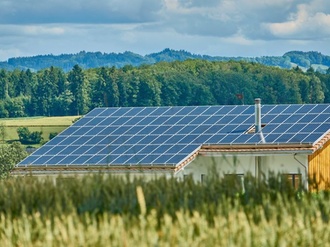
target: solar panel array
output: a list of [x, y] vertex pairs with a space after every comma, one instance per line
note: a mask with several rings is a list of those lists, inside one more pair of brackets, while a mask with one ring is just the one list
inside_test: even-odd
[[[36, 151], [20, 163], [17, 166], [35, 165], [33, 166], [52, 165], [161, 165], [175, 166], [187, 158], [204, 144], [257, 144], [261, 143], [259, 134], [247, 132], [254, 126], [254, 105], [244, 106], [228, 106], [221, 106], [146, 107], [96, 108]], [[316, 143], [330, 128], [330, 105], [324, 104], [316, 105], [262, 105], [262, 124], [266, 124], [262, 130], [266, 143]]]

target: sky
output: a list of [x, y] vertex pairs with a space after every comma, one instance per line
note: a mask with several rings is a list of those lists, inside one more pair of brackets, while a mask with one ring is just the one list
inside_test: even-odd
[[330, 0], [324, 0], [0, 0], [0, 61], [5, 61], [9, 58], [51, 54], [55, 55], [77, 53], [81, 51], [91, 52], [118, 53], [129, 51], [143, 55], [159, 52], [166, 48], [188, 51], [195, 54], [236, 57], [281, 56], [286, 52], [294, 50], [305, 51], [317, 51], [330, 56]]

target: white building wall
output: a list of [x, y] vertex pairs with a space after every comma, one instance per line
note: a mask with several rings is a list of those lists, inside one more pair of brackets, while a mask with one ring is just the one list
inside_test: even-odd
[[[257, 156], [244, 154], [230, 155], [220, 155], [213, 156], [204, 156], [200, 155], [182, 170], [175, 175], [183, 178], [186, 175], [192, 175], [195, 181], [201, 181], [201, 175], [216, 171], [219, 175], [230, 174], [245, 174], [249, 173], [254, 176], [257, 176]], [[260, 156], [260, 166], [261, 170], [260, 172], [267, 176], [270, 172], [274, 172], [274, 174], [282, 173], [295, 174], [301, 174], [303, 181], [305, 181], [308, 167], [308, 156], [306, 155], [283, 154], [279, 155], [273, 155], [264, 155]]]

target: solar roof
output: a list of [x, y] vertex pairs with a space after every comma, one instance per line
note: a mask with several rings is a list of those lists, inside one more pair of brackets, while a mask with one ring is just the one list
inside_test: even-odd
[[[239, 106], [231, 105], [224, 106], [185, 106], [163, 107], [132, 107], [110, 108], [96, 108], [47, 143], [17, 165], [19, 166], [34, 165], [32, 166], [57, 165], [61, 166], [78, 165], [116, 166], [139, 165], [149, 166], [156, 165], [175, 166], [195, 152], [204, 144], [216, 145], [255, 144], [262, 145], [259, 133], [248, 133], [254, 125], [255, 118], [254, 113], [254, 105]], [[307, 144], [314, 144], [324, 136], [330, 129], [330, 104], [316, 104], [314, 105], [263, 105], [261, 109], [264, 138], [267, 144]]]

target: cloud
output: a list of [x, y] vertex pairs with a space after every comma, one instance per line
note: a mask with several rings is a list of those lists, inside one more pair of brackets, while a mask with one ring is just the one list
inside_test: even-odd
[[290, 14], [286, 21], [275, 23], [267, 23], [263, 26], [276, 38], [282, 39], [305, 40], [326, 39], [330, 39], [330, 5], [322, 1], [313, 1], [309, 4], [302, 4], [297, 6], [297, 11]]
[[122, 23], [145, 22], [155, 21], [155, 15], [162, 6], [161, 1], [147, 0], [88, 0], [42, 0], [17, 0], [13, 1], [7, 0], [2, 0], [0, 3], [0, 23], [5, 24], [27, 24], [50, 23]]
[[6, 59], [9, 54], [27, 56], [37, 54], [49, 54], [74, 53], [83, 50], [89, 51], [122, 52], [128, 50], [142, 54], [156, 52], [168, 47], [174, 49], [183, 49], [202, 54], [236, 56], [251, 56], [275, 54], [279, 55], [293, 48], [304, 50], [309, 49], [329, 52], [328, 44], [330, 35], [330, 1], [326, 0], [179, 0], [30, 0], [0, 0], [0, 60]]

